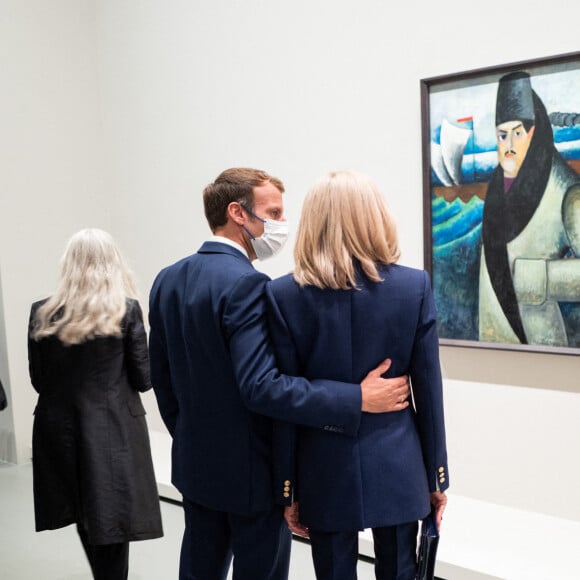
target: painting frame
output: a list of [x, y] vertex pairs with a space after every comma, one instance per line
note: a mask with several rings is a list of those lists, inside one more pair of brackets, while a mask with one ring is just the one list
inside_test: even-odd
[[[440, 345], [464, 347], [576, 355], [580, 353], [580, 279], [570, 278], [574, 295], [578, 284], [578, 295], [569, 302], [558, 303], [561, 312], [564, 305], [570, 318], [565, 320], [566, 343], [545, 342], [542, 334], [539, 341], [524, 334], [523, 341], [502, 338], [500, 333], [490, 341], [485, 333], [486, 325], [485, 295], [479, 296], [480, 288], [487, 288], [480, 280], [483, 269], [481, 259], [487, 265], [481, 231], [477, 242], [477, 234], [473, 233], [469, 244], [465, 242], [466, 263], [470, 269], [465, 276], [465, 287], [459, 293], [444, 290], [444, 285], [453, 278], [446, 275], [448, 271], [457, 274], [449, 265], [456, 259], [455, 269], [466, 267], [458, 262], [463, 254], [453, 257], [453, 251], [444, 249], [447, 244], [441, 225], [437, 221], [440, 211], [433, 207], [440, 197], [444, 197], [446, 208], [455, 199], [464, 204], [471, 202], [470, 194], [477, 197], [482, 226], [489, 184], [490, 160], [494, 154], [489, 149], [489, 130], [498, 139], [496, 131], [497, 111], [489, 96], [492, 86], [498, 95], [499, 79], [519, 71], [527, 73], [533, 86], [536, 78], [545, 84], [552, 79], [555, 85], [568, 75], [580, 75], [580, 51], [420, 79], [422, 152], [424, 266], [431, 276], [437, 312]], [[454, 96], [460, 92], [467, 94], [488, 93], [483, 106], [489, 109], [485, 117], [492, 116], [492, 128], [486, 129], [487, 149], [476, 143], [476, 120], [458, 109], [452, 124], [463, 130], [461, 123], [471, 123], [471, 142], [463, 143], [463, 158], [459, 164], [449, 152], [454, 150], [445, 141], [445, 150], [440, 140], [449, 135], [442, 130], [443, 120], [438, 125], [437, 109], [452, 108], [450, 103], [463, 102]], [[580, 177], [580, 145], [566, 161]], [[473, 173], [469, 187], [460, 181], [456, 184], [453, 176], [463, 177], [469, 168], [470, 163]], [[575, 121], [580, 129], [580, 91], [573, 113], [579, 114]], [[486, 240], [493, 239], [490, 217], [486, 223]], [[552, 320], [547, 317], [545, 323], [546, 333], [551, 332]], [[580, 260], [577, 249], [567, 259]], [[473, 160], [465, 162], [468, 150], [472, 153]], [[499, 166], [496, 142], [495, 155], [496, 170]], [[488, 166], [476, 160], [485, 156]], [[476, 107], [480, 105], [474, 95], [472, 105]], [[488, 201], [490, 216], [494, 202]], [[506, 307], [499, 303], [509, 313], [514, 311]], [[477, 173], [478, 166], [485, 168]], [[572, 128], [576, 136], [576, 124]], [[450, 322], [456, 317], [457, 324]], [[525, 306], [517, 308], [520, 313]], [[550, 119], [556, 114], [553, 110]]]

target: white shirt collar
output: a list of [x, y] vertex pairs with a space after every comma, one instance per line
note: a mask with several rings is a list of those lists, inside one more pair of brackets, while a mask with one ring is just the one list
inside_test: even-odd
[[230, 246], [241, 252], [245, 257], [249, 259], [247, 251], [241, 245], [234, 241], [228, 238], [221, 236], [217, 235], [213, 235], [209, 240], [212, 241], [222, 243]]

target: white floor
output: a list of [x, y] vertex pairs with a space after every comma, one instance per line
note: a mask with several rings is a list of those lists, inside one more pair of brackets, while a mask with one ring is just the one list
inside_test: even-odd
[[[20, 466], [0, 462], [0, 580], [80, 580], [92, 578], [73, 525], [60, 530], [35, 533], [34, 526], [31, 464]], [[173, 580], [178, 578], [178, 567], [179, 549], [183, 527], [182, 508], [167, 502], [161, 502], [165, 535], [162, 539], [131, 543], [129, 580]], [[309, 546], [297, 541], [293, 541], [290, 580], [307, 580], [314, 579]], [[359, 580], [374, 580], [373, 566], [361, 560], [358, 567]]]

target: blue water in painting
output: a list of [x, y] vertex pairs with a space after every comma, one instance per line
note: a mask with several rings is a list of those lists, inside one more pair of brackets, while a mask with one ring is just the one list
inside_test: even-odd
[[451, 202], [446, 202], [442, 197], [433, 197], [432, 202], [433, 289], [438, 311], [438, 329], [440, 337], [468, 340], [478, 340], [478, 298], [479, 260], [481, 244], [481, 231], [484, 202], [475, 195], [466, 203], [457, 198]]

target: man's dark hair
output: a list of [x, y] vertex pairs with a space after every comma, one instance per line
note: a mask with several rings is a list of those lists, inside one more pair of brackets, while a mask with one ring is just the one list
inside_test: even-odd
[[254, 204], [253, 188], [271, 183], [283, 193], [285, 188], [280, 180], [261, 170], [249, 168], [231, 168], [222, 172], [213, 183], [209, 184], [203, 191], [204, 210], [206, 218], [212, 232], [227, 223], [227, 209], [230, 203], [238, 202], [250, 210], [253, 210]]

